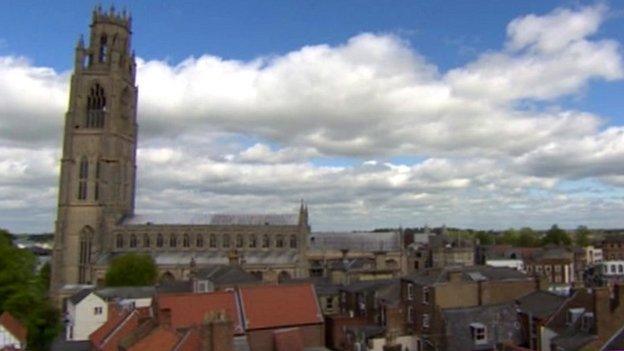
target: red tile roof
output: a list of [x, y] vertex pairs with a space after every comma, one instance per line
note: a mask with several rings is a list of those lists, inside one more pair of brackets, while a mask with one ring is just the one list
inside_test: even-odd
[[201, 349], [201, 342], [200, 335], [197, 329], [193, 328], [188, 331], [183, 336], [179, 343], [174, 350], [177, 351], [195, 351]]
[[5, 311], [0, 317], [0, 325], [1, 325], [23, 344], [25, 344], [27, 340], [27, 330], [25, 326], [8, 312]]
[[248, 287], [240, 289], [240, 296], [246, 328], [248, 330], [272, 328], [306, 325], [323, 323], [323, 316], [318, 304], [316, 294], [312, 284], [299, 284], [295, 285], [269, 285]]
[[133, 332], [139, 325], [139, 312], [136, 310], [125, 310], [114, 307], [109, 307], [109, 316], [107, 322], [90, 335], [90, 340], [95, 349], [109, 351], [117, 350], [119, 342], [126, 336]]
[[167, 309], [171, 311], [171, 326], [176, 329], [187, 328], [202, 324], [206, 315], [212, 312], [224, 311], [229, 318], [234, 321], [234, 328], [235, 334], [243, 334], [244, 330], [242, 326], [240, 315], [240, 308], [234, 291], [219, 291], [208, 293], [190, 293], [168, 294], [160, 294], [156, 296], [155, 303], [159, 312]]
[[171, 351], [178, 343], [180, 339], [180, 335], [176, 332], [168, 328], [160, 326], [156, 328], [129, 348], [127, 351]]
[[292, 328], [286, 329], [278, 330], [274, 332], [275, 344], [275, 351], [304, 351], [304, 345], [302, 331], [298, 328]]

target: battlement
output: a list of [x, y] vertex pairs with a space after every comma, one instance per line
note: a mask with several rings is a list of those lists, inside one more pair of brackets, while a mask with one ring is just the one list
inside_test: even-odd
[[96, 24], [101, 23], [113, 24], [121, 26], [125, 28], [129, 31], [131, 30], [132, 19], [131, 15], [127, 13], [125, 9], [120, 12], [116, 12], [115, 7], [111, 6], [108, 12], [102, 9], [103, 8], [99, 5], [94, 8], [92, 15], [92, 26]]

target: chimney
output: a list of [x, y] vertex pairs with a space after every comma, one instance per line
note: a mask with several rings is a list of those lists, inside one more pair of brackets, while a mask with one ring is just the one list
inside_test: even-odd
[[201, 351], [234, 351], [233, 344], [233, 338], [234, 332], [233, 327], [233, 323], [226, 315], [225, 311], [221, 310], [222, 311], [212, 312], [205, 317], [200, 331], [201, 343]]
[[457, 283], [462, 281], [462, 271], [460, 270], [449, 270], [448, 273], [448, 281], [451, 283]]

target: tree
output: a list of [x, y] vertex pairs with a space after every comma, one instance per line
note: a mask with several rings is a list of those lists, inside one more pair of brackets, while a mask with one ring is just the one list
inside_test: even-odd
[[494, 244], [494, 238], [491, 234], [484, 231], [480, 231], [476, 232], [475, 237], [481, 245], [490, 245]]
[[589, 239], [590, 232], [588, 228], [585, 226], [581, 225], [576, 229], [575, 234], [575, 244], [578, 246], [583, 247], [588, 246], [590, 242]]
[[565, 230], [561, 230], [555, 223], [546, 233], [546, 234], [542, 239], [542, 244], [545, 245], [549, 244], [560, 245], [564, 245], [568, 246], [572, 244], [572, 240]]
[[519, 230], [518, 237], [517, 246], [522, 247], [536, 247], [540, 245], [540, 240], [536, 232], [529, 227], [524, 227]]
[[48, 283], [45, 275], [49, 275], [49, 265], [36, 276], [36, 257], [29, 251], [15, 247], [12, 243], [13, 236], [5, 230], [0, 230], [0, 312], [8, 311], [24, 324], [28, 330], [28, 342], [29, 350], [38, 351], [48, 350], [53, 340], [60, 331], [59, 313], [53, 307], [47, 296]]
[[503, 234], [499, 241], [499, 243], [506, 244], [514, 246], [517, 246], [518, 240], [518, 232], [513, 228], [511, 228], [506, 231]]
[[157, 274], [157, 269], [155, 263], [152, 258], [148, 255], [129, 253], [116, 258], [112, 261], [105, 278], [107, 286], [139, 286], [152, 285], [156, 282]]

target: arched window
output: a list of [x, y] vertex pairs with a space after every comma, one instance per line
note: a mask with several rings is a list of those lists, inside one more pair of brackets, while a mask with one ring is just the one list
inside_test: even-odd
[[94, 198], [96, 201], [100, 199], [100, 186], [99, 182], [101, 177], [102, 167], [102, 161], [98, 159], [96, 162], [95, 177]]
[[116, 239], [116, 247], [119, 248], [123, 248], [124, 244], [124, 239], [122, 234], [117, 234]]
[[183, 247], [188, 248], [190, 245], [190, 239], [188, 234], [184, 234], [183, 239]]
[[283, 235], [278, 235], [276, 238], [276, 247], [279, 248], [283, 248], [284, 246], [284, 239]]
[[239, 233], [236, 237], [236, 247], [238, 248], [242, 248], [244, 244], [243, 236], [240, 234]]
[[160, 248], [163, 247], [164, 243], [164, 239], [162, 234], [158, 234], [157, 237], [156, 245]]
[[150, 238], [148, 234], [144, 234], [143, 237], [143, 247], [149, 248], [151, 245]]
[[202, 234], [197, 234], [196, 241], [196, 247], [200, 247], [199, 248], [203, 247], [204, 243], [203, 237]]
[[93, 229], [87, 226], [81, 230], [80, 235], [80, 241], [79, 264], [79, 283], [83, 284], [88, 282], [88, 271], [91, 259], [91, 249], [93, 237]]
[[231, 247], [230, 246], [230, 238], [228, 234], [223, 234], [222, 237], [222, 247], [227, 248]]
[[132, 248], [136, 248], [137, 246], [137, 241], [138, 243], [136, 235], [132, 234], [130, 240], [130, 247]]
[[216, 234], [210, 234], [209, 240], [209, 244], [210, 248], [216, 248], [217, 244]]
[[270, 247], [270, 240], [268, 235], [266, 234], [264, 234], [262, 240], [262, 246], [263, 248], [267, 248]]
[[99, 51], [98, 60], [101, 64], [107, 60], [108, 50], [107, 37], [106, 35], [102, 35], [100, 39], [100, 46]]
[[249, 237], [249, 247], [251, 248], [255, 248], [257, 245], [257, 238], [255, 234], [251, 234]]
[[78, 191], [77, 198], [80, 200], [86, 200], [88, 195], [87, 188], [88, 190], [88, 183], [89, 163], [87, 158], [83, 156], [80, 161], [79, 168], [79, 172]]
[[290, 238], [290, 248], [297, 248], [297, 239], [296, 235], [291, 235]]
[[170, 237], [169, 246], [172, 247], [176, 247], [177, 245], [177, 238], [173, 233]]
[[106, 98], [104, 90], [100, 84], [96, 83], [91, 87], [89, 94], [87, 98], [87, 107], [86, 128], [104, 128], [104, 123], [106, 108]]

